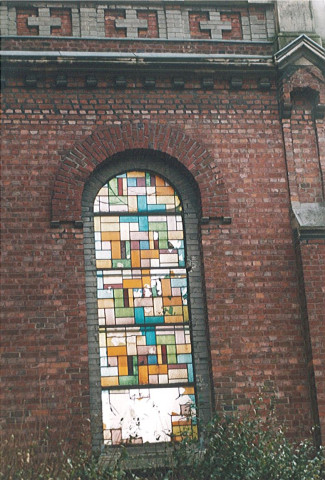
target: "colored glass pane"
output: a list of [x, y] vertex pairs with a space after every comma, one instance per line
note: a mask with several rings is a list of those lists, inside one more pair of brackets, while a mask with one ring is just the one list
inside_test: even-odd
[[148, 212], [181, 211], [181, 202], [174, 190], [165, 180], [149, 172], [133, 171], [116, 176], [101, 188], [95, 200], [94, 209], [95, 212]]
[[192, 353], [189, 321], [187, 275], [185, 268], [185, 248], [181, 202], [174, 190], [164, 179], [147, 172], [132, 171], [115, 177], [102, 187], [96, 198], [94, 208], [98, 214], [94, 219], [96, 260], [100, 361], [104, 431], [105, 444], [155, 442], [181, 440], [183, 435], [197, 436], [195, 397]]

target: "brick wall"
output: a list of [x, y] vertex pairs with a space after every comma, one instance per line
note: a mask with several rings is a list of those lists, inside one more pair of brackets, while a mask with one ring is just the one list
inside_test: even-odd
[[321, 432], [324, 436], [325, 426], [324, 422], [325, 416], [325, 403], [323, 394], [324, 390], [324, 370], [325, 358], [324, 354], [325, 324], [325, 303], [324, 299], [325, 285], [325, 244], [324, 239], [315, 239], [311, 240], [303, 240], [301, 247], [301, 255], [304, 280], [309, 330], [311, 345], [311, 353], [310, 362], [313, 367], [314, 373], [314, 377], [317, 399], [317, 406], [321, 427]]
[[[231, 225], [223, 225], [214, 218], [202, 226], [202, 258], [204, 269], [215, 403], [218, 411], [246, 408], [250, 400], [262, 391], [274, 394], [279, 406], [279, 418], [284, 421], [295, 438], [307, 435], [312, 423], [310, 393], [300, 309], [298, 277], [289, 216], [289, 198], [276, 88], [273, 82], [269, 91], [258, 91], [258, 78], [247, 75], [240, 91], [229, 90], [229, 80], [215, 77], [213, 91], [204, 90], [197, 75], [188, 74], [184, 90], [174, 90], [168, 73], [160, 75], [154, 90], [143, 89], [143, 78], [133, 73], [128, 75], [126, 89], [117, 90], [106, 73], [98, 74], [98, 86], [94, 89], [85, 89], [83, 73], [70, 71], [67, 89], [54, 89], [55, 75], [49, 71], [39, 76], [37, 89], [26, 88], [22, 76], [8, 77], [3, 101], [3, 132], [4, 184], [2, 207], [3, 233], [3, 304], [7, 315], [2, 323], [3, 355], [2, 421], [8, 426], [18, 425], [22, 418], [28, 426], [40, 416], [54, 422], [58, 419], [78, 424], [90, 415], [89, 394], [85, 280], [83, 254], [83, 231], [69, 222], [51, 230], [51, 200], [57, 171], [70, 150], [89, 137], [100, 148], [98, 131], [140, 122], [167, 126], [201, 145], [221, 172], [228, 195]], [[208, 176], [197, 176], [203, 205], [209, 204], [212, 191]]]
[[[119, 164], [130, 166], [136, 157], [143, 168], [153, 167], [181, 187], [189, 177], [201, 199], [185, 228], [194, 271], [190, 274], [194, 330], [193, 338], [200, 407], [207, 419], [212, 404], [218, 412], [241, 411], [259, 394], [274, 397], [279, 417], [295, 440], [310, 434], [311, 427], [320, 420], [321, 429], [325, 430], [324, 381], [324, 243], [319, 229], [316, 238], [294, 235], [291, 214], [300, 202], [322, 207], [324, 199], [324, 79], [320, 60], [323, 51], [308, 39], [300, 39], [292, 48], [275, 53], [275, 17], [272, 5], [236, 4], [235, 8], [219, 6], [162, 4], [145, 5], [94, 3], [76, 5], [36, 1], [29, 4], [2, 5], [0, 24], [6, 58], [3, 64], [2, 203], [2, 319], [1, 422], [7, 431], [32, 431], [48, 423], [89, 445], [101, 446], [100, 405], [98, 389], [98, 359], [94, 305], [90, 206], [86, 203], [107, 174], [117, 173]], [[46, 53], [15, 57], [13, 50]], [[205, 325], [209, 344], [208, 355], [203, 346]], [[98, 54], [96, 58], [82, 56], [88, 52]], [[71, 58], [58, 52], [72, 51]], [[203, 288], [197, 272], [202, 270]]]

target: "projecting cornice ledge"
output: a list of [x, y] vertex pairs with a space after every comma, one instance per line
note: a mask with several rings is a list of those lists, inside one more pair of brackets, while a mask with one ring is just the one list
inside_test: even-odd
[[203, 66], [206, 67], [242, 67], [254, 69], [257, 68], [274, 68], [272, 56], [252, 55], [220, 54], [191, 54], [160, 53], [96, 52], [60, 51], [13, 51], [9, 50], [0, 52], [3, 64], [9, 63], [12, 65], [30, 64], [39, 66], [49, 64], [60, 64], [60, 66], [68, 65], [71, 68], [74, 64], [78, 65], [83, 64], [91, 64], [99, 67], [110, 64], [129, 66], [147, 66], [154, 65], [169, 66], [178, 68], [182, 68], [190, 66], [197, 67]]
[[300, 240], [306, 240], [320, 238], [325, 239], [325, 203], [308, 203], [292, 202], [292, 210], [293, 214], [292, 221], [292, 225], [293, 229], [297, 231]]

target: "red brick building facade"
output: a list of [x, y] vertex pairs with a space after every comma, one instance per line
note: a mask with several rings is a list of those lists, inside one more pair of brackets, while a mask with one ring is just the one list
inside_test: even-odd
[[[101, 409], [97, 388], [98, 361], [91, 323], [94, 301], [88, 287], [92, 279], [88, 266], [92, 242], [86, 229], [88, 195], [102, 183], [96, 179], [134, 167], [158, 172], [181, 190], [181, 177], [187, 178], [197, 196], [198, 231], [186, 227], [187, 245], [195, 238], [198, 246], [188, 256], [192, 271], [200, 271], [201, 287], [191, 286], [192, 312], [203, 320], [193, 334], [200, 411], [240, 411], [258, 394], [271, 395], [276, 399], [279, 417], [296, 439], [308, 435], [313, 425], [319, 425], [318, 438], [325, 437], [325, 234], [324, 178], [325, 174], [325, 126], [324, 50], [312, 27], [298, 32], [282, 23], [276, 2], [231, 2], [115, 2], [114, 7], [103, 2], [44, 2], [7, 1], [1, 2], [2, 22], [2, 257], [2, 337], [1, 421], [3, 429], [32, 428], [41, 418], [51, 424], [71, 422], [74, 428], [86, 424], [86, 441], [98, 447], [102, 444]], [[210, 374], [202, 382], [200, 368]], [[196, 313], [195, 302], [202, 302]]]

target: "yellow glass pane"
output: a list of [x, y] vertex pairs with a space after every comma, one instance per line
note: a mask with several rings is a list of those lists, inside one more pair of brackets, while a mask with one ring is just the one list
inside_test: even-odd
[[143, 171], [133, 171], [131, 172], [127, 172], [127, 177], [133, 178], [134, 177], [145, 177], [145, 172]]
[[138, 367], [139, 377], [139, 385], [148, 384], [148, 379], [149, 381], [148, 374], [148, 367], [145, 365]]
[[[120, 259], [121, 257], [121, 251], [120, 242], [118, 241], [112, 241], [112, 245], [111, 243], [112, 249], [112, 259]], [[116, 232], [111, 232], [114, 233]]]
[[123, 288], [142, 288], [142, 280], [140, 279], [124, 279], [123, 282]]
[[128, 375], [128, 371], [127, 356], [119, 356], [118, 359], [118, 367], [119, 375]]
[[165, 323], [183, 323], [184, 321], [184, 320], [183, 316], [179, 315], [167, 315], [163, 318], [165, 318]]
[[127, 351], [126, 346], [121, 346], [119, 347], [108, 347], [107, 350], [107, 355], [110, 356], [116, 356], [127, 355]]
[[132, 250], [131, 253], [131, 266], [134, 268], [140, 267], [140, 251], [138, 250]]
[[120, 239], [120, 235], [119, 231], [103, 231], [101, 236], [103, 241], [118, 240]]
[[97, 260], [96, 263], [96, 268], [99, 269], [108, 269], [112, 267], [112, 263], [111, 260]]
[[101, 380], [101, 385], [102, 387], [117, 386], [118, 384], [118, 377], [102, 377]]

